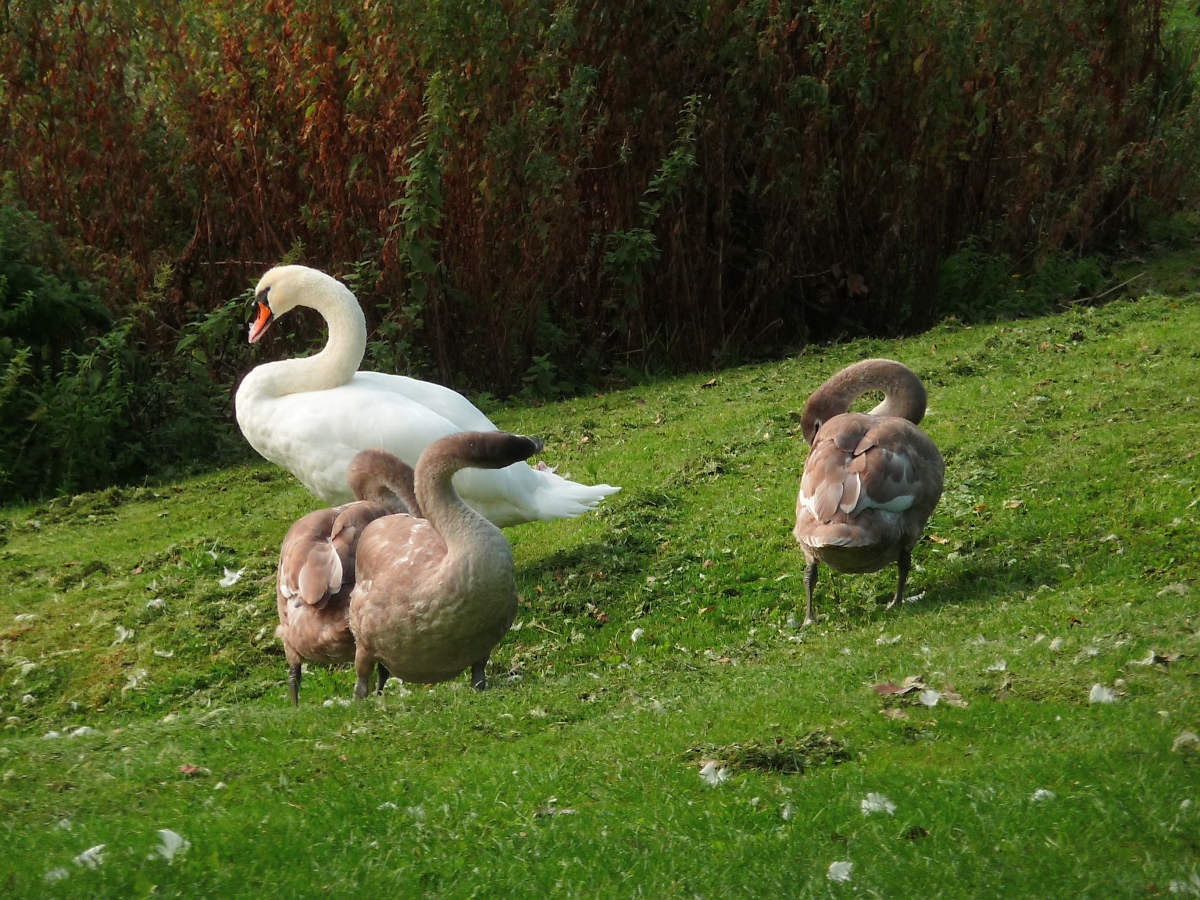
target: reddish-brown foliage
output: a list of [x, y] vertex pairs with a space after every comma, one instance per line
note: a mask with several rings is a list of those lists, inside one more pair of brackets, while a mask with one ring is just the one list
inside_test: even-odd
[[75, 244], [80, 260], [125, 295], [147, 291], [160, 267], [171, 266], [167, 289], [150, 294], [159, 324], [176, 326], [191, 308], [213, 309], [287, 254], [357, 279], [384, 362], [497, 392], [514, 390], [533, 358], [547, 353], [561, 369], [589, 373], [600, 363], [705, 365], [729, 355], [851, 330], [886, 332], [928, 324], [935, 314], [937, 265], [974, 234], [1011, 253], [1085, 246], [1134, 214], [1138, 198], [1175, 198], [1197, 130], [1188, 98], [1162, 45], [1162, 0], [924, 0], [845, 0], [804, 5], [777, 0], [553, 3], [271, 0], [265, 4], [234, 0], [176, 5], [102, 1], [29, 3], [12, 12], [0, 45], [0, 159], [26, 202]]

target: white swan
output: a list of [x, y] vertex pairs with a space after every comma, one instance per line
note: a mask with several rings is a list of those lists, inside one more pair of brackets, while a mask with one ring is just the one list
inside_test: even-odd
[[[325, 348], [314, 356], [263, 364], [250, 371], [237, 390], [235, 405], [239, 427], [251, 446], [265, 458], [292, 472], [313, 494], [333, 505], [354, 499], [345, 475], [352, 456], [364, 449], [386, 449], [413, 467], [428, 444], [459, 431], [495, 431], [496, 426], [459, 393], [441, 386], [401, 376], [359, 370], [367, 339], [364, 315], [354, 295], [336, 279], [309, 267], [290, 265], [270, 269], [256, 286], [257, 317], [250, 327], [249, 342], [257, 342], [273, 319], [300, 305], [316, 309], [328, 323], [329, 338]], [[531, 521], [573, 517], [591, 509], [620, 488], [607, 485], [585, 486], [521, 462], [500, 470], [467, 469], [455, 474], [454, 486], [466, 502], [494, 524], [504, 527]]]

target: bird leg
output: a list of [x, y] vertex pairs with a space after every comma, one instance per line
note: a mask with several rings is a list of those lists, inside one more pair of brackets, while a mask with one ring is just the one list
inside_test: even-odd
[[904, 592], [911, 562], [911, 550], [906, 549], [901, 551], [898, 560], [898, 583], [896, 594], [888, 604], [886, 609], [890, 609], [898, 603], [903, 602]]
[[806, 609], [805, 618], [802, 624], [805, 626], [816, 623], [814, 611], [813, 598], [814, 591], [818, 580], [818, 562], [814, 559], [808, 563], [805, 576], [806, 604]]
[[486, 676], [485, 669], [486, 661], [472, 665], [471, 671], [471, 679], [472, 687], [481, 691], [486, 689]]
[[302, 664], [299, 662], [288, 665], [288, 684], [289, 694], [293, 707], [298, 707], [298, 701], [299, 693], [302, 677]]
[[390, 675], [389, 670], [381, 663], [377, 663], [377, 694], [382, 694], [386, 683]]
[[373, 670], [375, 661], [370, 658], [363, 646], [359, 644], [356, 649], [355, 662], [355, 669], [357, 677], [354, 693], [354, 700], [362, 700], [366, 698], [369, 692], [369, 683]]

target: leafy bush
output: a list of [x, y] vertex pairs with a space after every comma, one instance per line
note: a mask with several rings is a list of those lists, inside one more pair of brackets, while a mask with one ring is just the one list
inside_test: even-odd
[[[75, 346], [86, 333], [112, 325], [111, 317], [91, 288], [66, 268], [62, 252], [52, 231], [12, 197], [12, 186], [10, 180], [0, 195], [0, 363], [7, 363], [19, 345], [30, 349], [30, 364], [38, 367], [51, 364], [64, 349]], [[51, 274], [48, 268], [56, 269], [62, 274]]]
[[215, 458], [231, 445], [232, 437], [221, 403], [228, 403], [228, 388], [202, 368], [207, 354], [224, 354], [237, 347], [230, 324], [234, 314], [240, 320], [244, 304], [231, 303], [187, 329], [174, 356], [161, 358], [147, 352], [134, 337], [134, 318], [114, 322], [88, 286], [54, 263], [61, 249], [39, 221], [26, 210], [8, 200], [0, 204], [0, 502], [58, 492], [72, 492], [171, 469], [174, 465]]
[[1106, 277], [1099, 260], [1093, 257], [1077, 258], [1065, 253], [1052, 253], [1031, 274], [1019, 272], [1008, 254], [991, 255], [984, 251], [978, 241], [970, 241], [964, 248], [943, 262], [940, 272], [939, 291], [941, 311], [969, 323], [1044, 314], [1065, 303], [1094, 296], [1100, 292]]

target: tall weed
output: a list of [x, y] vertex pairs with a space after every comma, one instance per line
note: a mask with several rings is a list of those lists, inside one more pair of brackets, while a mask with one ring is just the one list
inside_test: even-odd
[[940, 311], [966, 322], [979, 322], [1044, 314], [1066, 303], [1095, 296], [1106, 281], [1101, 262], [1095, 257], [1080, 258], [1061, 252], [1051, 254], [1031, 272], [1020, 272], [1008, 254], [992, 255], [983, 250], [979, 241], [969, 241], [966, 246], [943, 262], [939, 275]]

